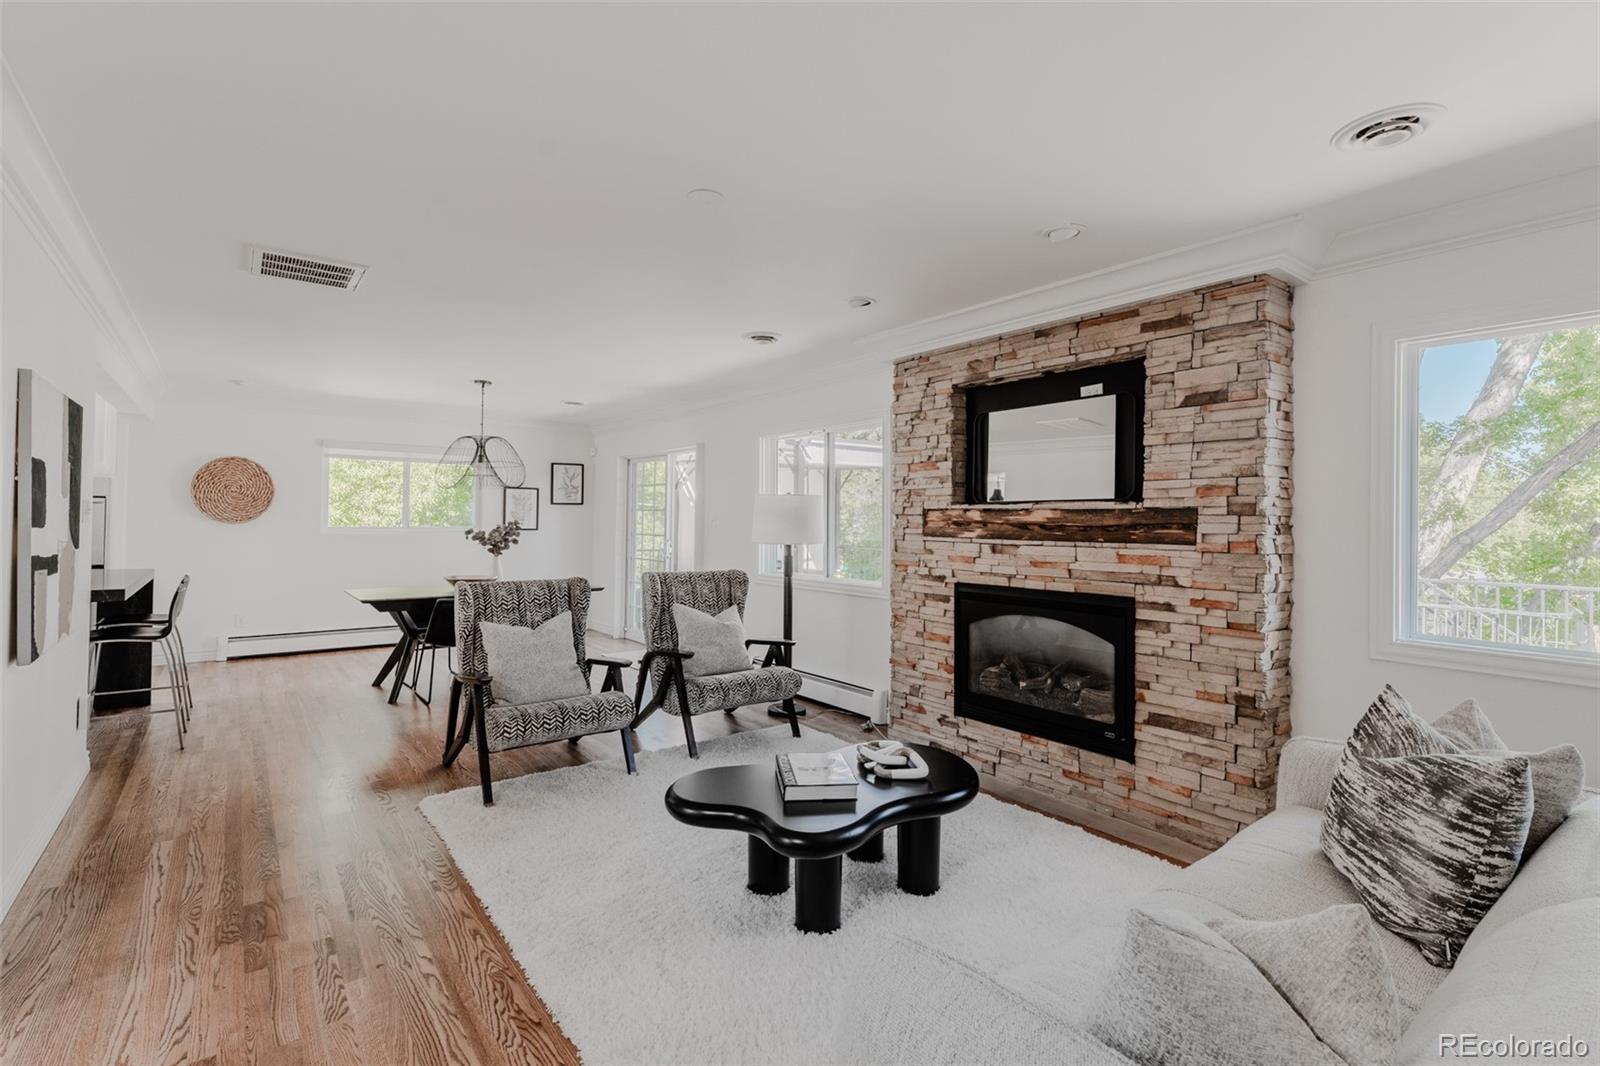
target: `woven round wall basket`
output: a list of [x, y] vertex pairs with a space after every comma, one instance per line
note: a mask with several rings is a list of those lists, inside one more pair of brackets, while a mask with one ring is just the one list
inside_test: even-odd
[[215, 459], [205, 464], [194, 474], [191, 484], [191, 495], [200, 512], [216, 520], [229, 523], [243, 523], [257, 518], [268, 509], [274, 498], [274, 484], [268, 472], [258, 463], [243, 457], [229, 456]]

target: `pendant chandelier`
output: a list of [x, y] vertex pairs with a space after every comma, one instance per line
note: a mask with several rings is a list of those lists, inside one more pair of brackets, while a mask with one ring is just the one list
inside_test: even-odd
[[524, 463], [514, 447], [503, 437], [485, 435], [486, 388], [493, 382], [478, 378], [474, 382], [480, 386], [480, 430], [478, 435], [463, 435], [452, 442], [438, 463], [442, 467], [461, 467], [460, 477], [452, 484], [459, 485], [470, 477], [475, 478], [479, 489], [492, 486], [515, 487], [523, 485], [525, 474]]

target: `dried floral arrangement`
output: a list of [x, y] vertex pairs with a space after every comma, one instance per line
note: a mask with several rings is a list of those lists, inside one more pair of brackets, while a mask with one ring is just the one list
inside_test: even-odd
[[516, 523], [507, 523], [485, 530], [468, 529], [464, 534], [467, 538], [481, 545], [493, 556], [497, 557], [519, 542], [521, 529]]

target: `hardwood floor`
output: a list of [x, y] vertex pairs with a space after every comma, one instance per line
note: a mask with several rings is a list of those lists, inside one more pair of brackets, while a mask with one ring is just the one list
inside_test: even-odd
[[[441, 680], [432, 710], [406, 695], [392, 708], [370, 683], [385, 653], [373, 650], [193, 665], [197, 706], [186, 752], [178, 752], [171, 715], [133, 712], [90, 722], [91, 775], [0, 929], [0, 1062], [20, 1064], [429, 1063], [574, 1063], [578, 1056], [549, 1016], [416, 804], [425, 795], [478, 784], [470, 750], [448, 771], [439, 765], [448, 685]], [[616, 735], [496, 754], [495, 779], [621, 755]], [[761, 708], [697, 718], [700, 738], [775, 724]], [[682, 743], [679, 721], [658, 713], [639, 732], [646, 750]], [[861, 720], [814, 708], [807, 723], [855, 740]], [[620, 645], [597, 639], [596, 653]]]

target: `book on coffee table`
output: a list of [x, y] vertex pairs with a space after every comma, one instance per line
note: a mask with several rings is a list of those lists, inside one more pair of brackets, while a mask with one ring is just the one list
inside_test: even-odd
[[779, 789], [785, 803], [815, 801], [852, 801], [856, 798], [858, 779], [851, 763], [841, 752], [817, 754], [797, 753], [776, 755], [776, 770]]

